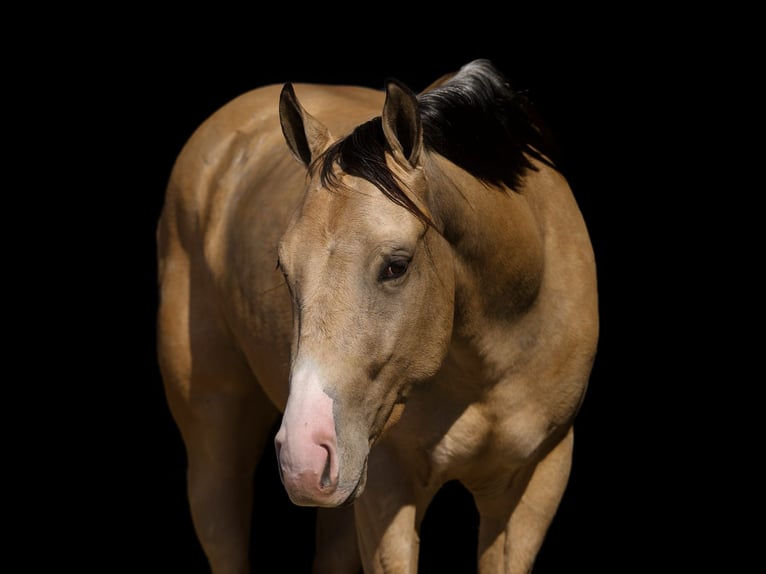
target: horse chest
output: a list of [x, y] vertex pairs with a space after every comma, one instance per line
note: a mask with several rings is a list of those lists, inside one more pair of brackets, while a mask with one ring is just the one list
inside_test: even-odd
[[511, 404], [501, 407], [489, 396], [468, 401], [462, 393], [451, 395], [442, 394], [436, 401], [430, 392], [421, 391], [414, 394], [410, 400], [404, 416], [395, 430], [400, 445], [416, 459], [423, 481], [427, 483], [453, 479], [481, 480], [483, 476], [495, 476], [499, 473], [511, 472], [526, 461], [543, 437], [537, 418], [523, 406]]

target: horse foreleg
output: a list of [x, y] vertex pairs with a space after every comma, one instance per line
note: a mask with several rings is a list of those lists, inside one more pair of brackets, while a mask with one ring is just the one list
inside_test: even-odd
[[258, 411], [264, 398], [224, 396], [217, 396], [206, 399], [204, 405], [197, 405], [193, 423], [187, 426], [184, 434], [188, 457], [188, 496], [195, 529], [214, 574], [249, 574], [249, 552], [252, 515], [253, 481], [255, 466], [265, 443], [273, 420], [270, 413], [265, 417], [259, 415]]
[[312, 570], [313, 574], [360, 574], [362, 565], [358, 549], [353, 506], [341, 508], [317, 508], [315, 556]]
[[167, 398], [174, 418], [180, 430], [186, 448], [188, 497], [194, 528], [214, 574], [244, 574], [249, 572], [249, 557], [254, 475], [257, 462], [278, 416], [278, 411], [268, 400], [242, 359], [222, 343], [209, 339], [198, 347], [202, 350], [191, 363], [192, 352], [177, 352], [183, 348], [185, 331], [174, 330], [175, 337], [165, 336], [161, 339], [166, 350], [161, 354]]
[[531, 572], [535, 559], [559, 505], [567, 484], [571, 467], [573, 444], [573, 432], [571, 428], [567, 435], [532, 469], [518, 474], [507, 488], [500, 492], [475, 491], [474, 495], [480, 517], [480, 527], [478, 551], [479, 561], [478, 574], [526, 574]]
[[368, 480], [365, 491], [354, 504], [358, 541], [365, 574], [417, 573], [420, 540], [418, 532], [424, 509], [433, 493], [425, 492], [415, 484], [411, 472], [402, 472], [394, 456], [380, 443], [372, 452], [369, 459]]

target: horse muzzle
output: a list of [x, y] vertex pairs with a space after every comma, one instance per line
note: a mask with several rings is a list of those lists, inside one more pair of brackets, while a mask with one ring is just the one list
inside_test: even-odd
[[289, 441], [283, 424], [275, 439], [275, 444], [280, 478], [291, 501], [298, 506], [338, 507], [349, 504], [363, 491], [366, 480], [367, 471], [366, 458], [362, 469], [355, 479], [341, 481], [339, 458], [337, 447], [334, 440], [302, 440], [298, 439], [294, 442]]
[[[338, 426], [335, 411], [335, 402], [323, 389], [316, 375], [317, 369], [303, 369], [293, 376], [291, 389], [280, 427], [274, 439], [281, 480], [292, 502], [301, 506], [337, 507], [347, 503], [361, 493], [366, 481], [367, 457], [369, 453], [369, 446], [363, 429], [347, 428], [345, 432], [346, 439], [341, 446], [336, 430]], [[354, 441], [353, 437], [361, 435], [365, 440]]]

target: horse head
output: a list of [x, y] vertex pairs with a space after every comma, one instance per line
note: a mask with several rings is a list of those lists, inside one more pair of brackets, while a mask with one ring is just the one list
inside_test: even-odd
[[452, 257], [448, 244], [434, 226], [424, 164], [426, 160], [417, 98], [408, 88], [393, 80], [388, 82], [381, 116], [362, 124], [344, 138], [335, 138], [326, 126], [302, 107], [291, 84], [284, 85], [280, 99], [280, 122], [289, 148], [307, 171], [305, 195], [278, 246], [279, 263], [292, 299], [293, 329], [289, 397], [275, 442], [282, 481], [292, 501], [297, 505], [330, 507], [351, 503], [364, 489], [370, 448], [402, 411], [410, 387], [432, 376], [442, 364], [451, 338], [455, 293]]

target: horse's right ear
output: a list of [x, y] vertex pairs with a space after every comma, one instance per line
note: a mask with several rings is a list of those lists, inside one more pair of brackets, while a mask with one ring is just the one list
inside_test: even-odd
[[283, 86], [280, 96], [279, 109], [280, 122], [283, 134], [288, 145], [295, 157], [308, 167], [313, 159], [326, 149], [332, 139], [327, 127], [307, 112], [298, 101], [292, 84], [288, 83]]

